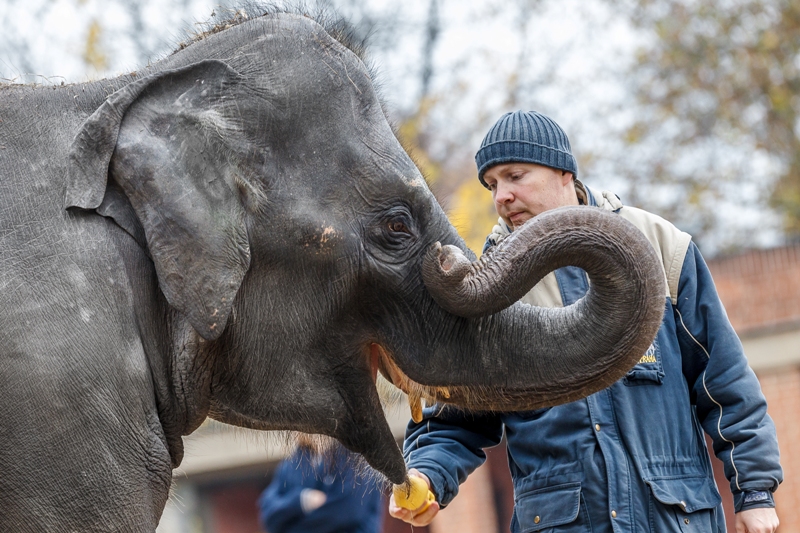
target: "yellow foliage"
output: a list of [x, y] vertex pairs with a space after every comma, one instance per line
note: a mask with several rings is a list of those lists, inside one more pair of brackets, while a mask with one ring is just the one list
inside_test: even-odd
[[107, 65], [107, 58], [101, 49], [100, 44], [102, 29], [97, 20], [93, 20], [90, 24], [82, 57], [86, 64], [94, 68], [98, 71], [106, 70]]
[[773, 50], [780, 45], [780, 38], [778, 34], [770, 29], [765, 31], [762, 38], [762, 42], [765, 49], [769, 51]]
[[430, 157], [425, 148], [424, 136], [428, 115], [435, 103], [431, 98], [425, 98], [420, 102], [417, 112], [402, 122], [398, 129], [398, 136], [405, 149], [412, 157], [429, 184], [434, 185], [441, 176], [442, 172], [441, 164]]
[[477, 177], [473, 177], [465, 182], [455, 191], [453, 204], [448, 216], [451, 222], [456, 228], [461, 236], [466, 242], [467, 246], [480, 256], [486, 237], [497, 222], [498, 215], [495, 210], [491, 194], [487, 189], [482, 186]]
[[784, 85], [773, 85], [766, 90], [773, 109], [779, 112], [790, 112], [792, 109], [792, 99], [793, 95], [789, 89]]

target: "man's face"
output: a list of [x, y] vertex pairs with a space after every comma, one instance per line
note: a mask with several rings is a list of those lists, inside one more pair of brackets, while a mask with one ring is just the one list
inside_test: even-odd
[[567, 205], [577, 205], [578, 202], [574, 186], [572, 173], [554, 169], [537, 164], [525, 163], [507, 163], [491, 167], [484, 175], [484, 180], [492, 193], [497, 213], [514, 231], [528, 220], [548, 210]]

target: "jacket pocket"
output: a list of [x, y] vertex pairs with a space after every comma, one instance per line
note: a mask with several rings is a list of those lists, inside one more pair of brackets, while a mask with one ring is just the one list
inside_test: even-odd
[[657, 338], [656, 338], [639, 361], [626, 375], [623, 379], [624, 386], [633, 386], [659, 384], [663, 382], [664, 375], [661, 352]]
[[707, 476], [700, 476], [659, 478], [644, 479], [650, 488], [652, 497], [650, 503], [650, 523], [652, 532], [681, 532], [679, 533], [722, 531], [718, 522], [717, 509], [721, 503], [721, 498], [716, 489], [712, 487]]
[[[515, 507], [516, 516], [520, 526], [520, 533], [530, 533], [575, 522], [578, 518], [581, 510], [581, 485], [578, 481], [539, 489], [521, 494], [516, 498]], [[575, 531], [585, 531], [579, 529]]]

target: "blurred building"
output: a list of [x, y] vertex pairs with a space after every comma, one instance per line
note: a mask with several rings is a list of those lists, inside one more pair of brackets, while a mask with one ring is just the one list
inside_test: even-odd
[[[800, 531], [800, 424], [796, 421], [800, 410], [800, 245], [768, 250], [752, 251], [709, 261], [709, 266], [731, 322], [739, 334], [750, 364], [757, 374], [777, 428], [785, 480], [775, 498], [781, 524], [780, 531]], [[159, 528], [159, 533], [255, 533], [260, 531], [257, 519], [256, 499], [268, 482], [277, 463], [292, 448], [278, 437], [212, 423], [204, 426], [186, 440], [186, 458], [175, 474], [172, 497]], [[413, 528], [415, 533], [503, 533], [508, 532], [514, 501], [504, 444], [488, 451], [486, 465], [473, 474], [462, 487], [459, 495], [428, 528]], [[722, 463], [713, 457], [717, 483], [723, 496], [729, 530], [733, 531], [732, 499], [727, 481], [722, 474]], [[407, 408], [395, 409], [388, 417], [395, 437], [400, 440], [410, 415]], [[385, 516], [383, 533], [409, 533], [410, 526]]]

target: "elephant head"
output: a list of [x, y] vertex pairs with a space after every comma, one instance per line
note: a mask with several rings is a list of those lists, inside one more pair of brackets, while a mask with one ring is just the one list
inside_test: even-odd
[[[374, 382], [378, 369], [415, 399], [450, 401], [474, 409], [529, 409], [573, 400], [605, 387], [620, 377], [643, 353], [656, 333], [663, 311], [663, 272], [647, 240], [620, 217], [589, 208], [560, 209], [539, 216], [476, 262], [445, 216], [422, 176], [394, 136], [362, 60], [315, 22], [303, 16], [275, 14], [253, 19], [205, 37], [159, 63], [138, 79], [129, 79], [85, 121], [72, 144], [65, 207], [97, 211], [125, 229], [151, 260], [170, 313], [163, 330], [174, 338], [161, 366], [172, 373], [170, 393], [197, 413], [179, 432], [188, 433], [207, 415], [225, 422], [260, 429], [288, 429], [334, 436], [394, 482], [404, 480], [405, 466], [382, 413]], [[563, 265], [577, 265], [590, 272], [591, 290], [579, 303], [564, 309], [544, 309], [516, 303], [542, 276]], [[173, 446], [173, 464], [180, 462], [179, 446]], [[178, 351], [190, 363], [177, 365]]]

